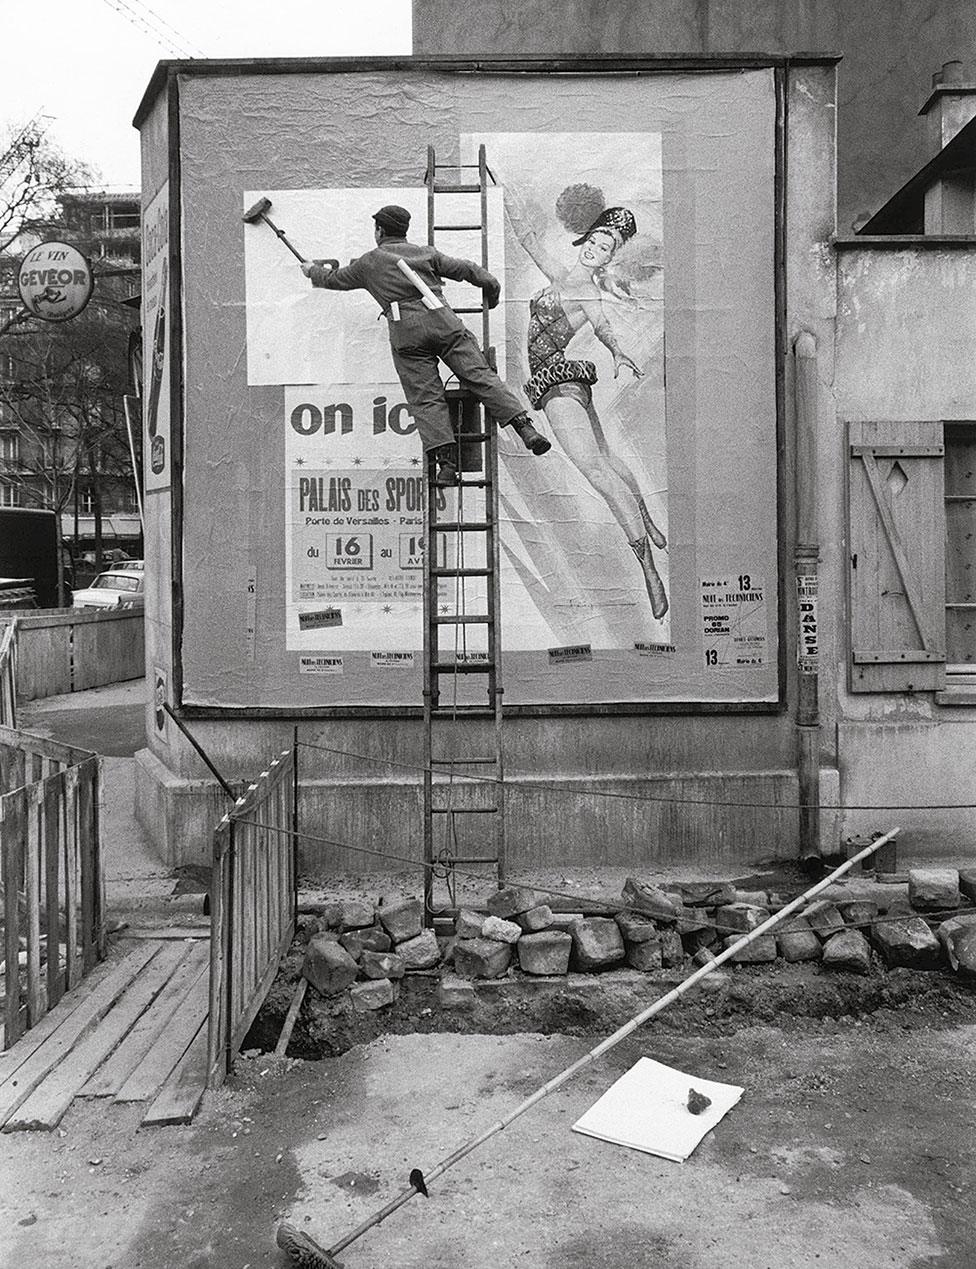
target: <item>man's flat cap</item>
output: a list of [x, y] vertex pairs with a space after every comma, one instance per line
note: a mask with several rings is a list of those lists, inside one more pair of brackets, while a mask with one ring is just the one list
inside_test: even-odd
[[410, 212], [401, 206], [395, 205], [386, 205], [374, 214], [373, 218], [380, 227], [386, 231], [395, 233], [406, 234], [409, 228], [411, 216]]

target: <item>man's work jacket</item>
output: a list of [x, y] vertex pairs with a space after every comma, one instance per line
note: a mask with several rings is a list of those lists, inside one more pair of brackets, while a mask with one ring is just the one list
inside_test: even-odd
[[500, 283], [490, 272], [469, 260], [447, 256], [431, 246], [410, 243], [405, 239], [385, 238], [377, 247], [338, 270], [328, 271], [314, 262], [308, 275], [314, 287], [344, 291], [365, 289], [374, 297], [385, 314], [389, 313], [391, 303], [418, 299], [420, 293], [397, 266], [397, 260], [404, 259], [438, 297], [442, 298], [442, 278], [471, 283], [485, 292], [490, 306], [494, 306], [500, 294]]

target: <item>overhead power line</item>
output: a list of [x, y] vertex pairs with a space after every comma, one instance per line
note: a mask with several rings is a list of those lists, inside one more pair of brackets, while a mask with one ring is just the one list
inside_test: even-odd
[[[163, 22], [145, 5], [140, 5], [149, 19], [141, 14], [126, 0], [105, 0], [106, 4], [131, 24], [145, 33], [169, 53], [179, 58], [192, 59], [195, 55], [190, 50], [188, 41], [167, 23]], [[164, 28], [168, 28], [176, 38], [169, 36]], [[135, 4], [141, 0], [134, 0]]]

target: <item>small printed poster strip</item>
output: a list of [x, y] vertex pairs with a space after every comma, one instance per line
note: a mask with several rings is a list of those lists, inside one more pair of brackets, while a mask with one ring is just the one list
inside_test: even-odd
[[640, 656], [653, 656], [670, 655], [676, 653], [676, 645], [672, 644], [661, 644], [637, 641], [633, 646]]
[[299, 656], [300, 673], [320, 675], [325, 674], [343, 674], [343, 658], [339, 656], [317, 655], [311, 654]]
[[323, 610], [308, 612], [299, 612], [298, 617], [300, 631], [340, 626], [342, 625], [342, 610], [333, 606]]
[[415, 653], [411, 651], [407, 652], [374, 651], [370, 654], [372, 667], [378, 669], [412, 669], [415, 664]]
[[580, 644], [547, 649], [550, 663], [557, 664], [569, 662], [588, 661], [592, 660], [591, 644]]
[[764, 578], [749, 572], [700, 579], [703, 631], [703, 655], [706, 670], [736, 670], [764, 666], [767, 655], [767, 611]]
[[797, 660], [798, 668], [801, 673], [817, 674], [819, 667], [818, 605], [818, 577], [814, 575], [797, 577], [798, 627]]

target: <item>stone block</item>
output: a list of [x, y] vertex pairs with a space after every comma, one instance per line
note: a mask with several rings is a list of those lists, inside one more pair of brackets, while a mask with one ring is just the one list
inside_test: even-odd
[[678, 913], [676, 906], [659, 887], [643, 882], [635, 878], [627, 878], [622, 891], [622, 898], [627, 906], [656, 920], [671, 922], [676, 921]]
[[[732, 962], [744, 964], [753, 963], [769, 963], [775, 961], [777, 954], [777, 945], [776, 938], [771, 934], [759, 936], [751, 943], [743, 947], [733, 956], [729, 958]], [[724, 951], [736, 942], [738, 936], [732, 936], [724, 940]]]
[[869, 975], [871, 968], [870, 944], [862, 933], [855, 929], [845, 929], [831, 936], [823, 945], [823, 963], [826, 968], [863, 975]]
[[715, 924], [720, 935], [749, 933], [768, 919], [769, 914], [766, 909], [749, 904], [734, 903], [722, 905], [716, 909]]
[[533, 933], [545, 930], [551, 927], [553, 914], [549, 905], [541, 904], [531, 909], [516, 915], [515, 920], [524, 933]]
[[400, 955], [387, 952], [374, 952], [364, 949], [360, 963], [360, 971], [371, 979], [388, 978], [392, 980], [402, 978], [405, 971], [405, 962]]
[[683, 896], [684, 902], [690, 906], [699, 907], [715, 907], [735, 902], [735, 887], [729, 882], [692, 881], [679, 883], [677, 888]]
[[838, 904], [839, 911], [848, 927], [859, 928], [868, 935], [872, 924], [877, 919], [879, 912], [878, 906], [875, 902], [867, 900], [854, 900]]
[[525, 934], [518, 941], [516, 949], [520, 968], [527, 973], [537, 975], [565, 975], [568, 971], [569, 962], [573, 939], [569, 933], [555, 930], [544, 930]]
[[889, 968], [898, 966], [915, 969], [935, 969], [940, 965], [942, 948], [937, 937], [933, 935], [923, 918], [915, 916], [880, 922], [873, 927], [872, 940]]
[[380, 927], [370, 926], [371, 927], [352, 929], [338, 936], [338, 941], [355, 959], [359, 959], [364, 951], [381, 952], [389, 951], [392, 946], [392, 940]]
[[345, 900], [340, 902], [340, 930], [346, 931], [368, 927], [374, 923], [374, 909], [373, 904], [358, 900]]
[[662, 950], [661, 943], [656, 939], [651, 941], [631, 942], [626, 943], [626, 952], [625, 957], [627, 965], [642, 972], [651, 972], [662, 968]]
[[514, 945], [519, 939], [522, 934], [522, 929], [517, 922], [490, 915], [483, 922], [481, 937]]
[[434, 930], [427, 929], [417, 936], [396, 944], [396, 955], [401, 959], [406, 970], [428, 969], [434, 967], [440, 963], [441, 952]]
[[819, 960], [822, 955], [822, 944], [803, 916], [795, 916], [784, 921], [782, 925], [776, 928], [775, 936], [779, 952], [787, 962], [793, 963], [811, 960]]
[[396, 997], [395, 985], [388, 979], [382, 978], [354, 984], [350, 989], [350, 998], [353, 1008], [358, 1012], [366, 1012], [376, 1010], [391, 1005]]
[[327, 934], [321, 934], [313, 937], [308, 943], [302, 967], [302, 974], [319, 993], [326, 996], [337, 995], [344, 991], [355, 981], [359, 971], [357, 963], [338, 942]]
[[976, 977], [976, 915], [968, 915], [953, 917], [941, 923], [937, 932], [938, 939], [953, 970], [969, 978]]
[[620, 912], [615, 918], [622, 935], [626, 943], [637, 943], [649, 941], [657, 941], [658, 937], [657, 927], [650, 918], [629, 912]]
[[909, 870], [908, 875], [909, 899], [911, 906], [917, 911], [941, 911], [959, 907], [962, 901], [960, 891], [958, 870], [950, 868], [919, 868]]
[[551, 924], [549, 928], [566, 932], [571, 933], [578, 924], [586, 918], [583, 913], [564, 913], [554, 912], [552, 918]]
[[483, 915], [467, 909], [462, 909], [458, 914], [456, 925], [456, 934], [458, 938], [468, 939], [481, 937], [482, 930], [485, 919]]
[[666, 968], [677, 968], [683, 965], [684, 959], [684, 949], [680, 935], [674, 927], [661, 929], [660, 938], [662, 965]]
[[538, 898], [533, 889], [517, 886], [507, 886], [491, 894], [488, 898], [486, 904], [489, 914], [507, 920], [512, 919], [520, 913], [528, 911], [538, 905]]
[[593, 917], [582, 920], [572, 931], [574, 962], [577, 968], [584, 971], [602, 968], [624, 960], [625, 948], [622, 935], [616, 921], [610, 918]]
[[476, 998], [473, 982], [461, 978], [456, 975], [447, 975], [439, 982], [437, 996], [439, 1005], [445, 1008], [471, 1007], [475, 1002]]
[[423, 927], [423, 902], [419, 899], [407, 899], [378, 907], [377, 913], [383, 927], [395, 945], [419, 935]]
[[743, 903], [768, 910], [769, 906], [769, 896], [767, 891], [763, 890], [748, 890], [736, 888], [733, 902], [738, 903]]
[[803, 909], [803, 915], [806, 919], [808, 924], [822, 940], [826, 940], [845, 929], [845, 922], [838, 908], [831, 902], [827, 900], [818, 900]]
[[512, 948], [510, 944], [482, 938], [466, 940], [458, 940], [455, 946], [455, 970], [459, 977], [470, 979], [479, 978], [492, 979], [504, 975], [508, 968], [511, 960]]
[[976, 868], [959, 869], [959, 888], [962, 895], [972, 903], [976, 901]]

